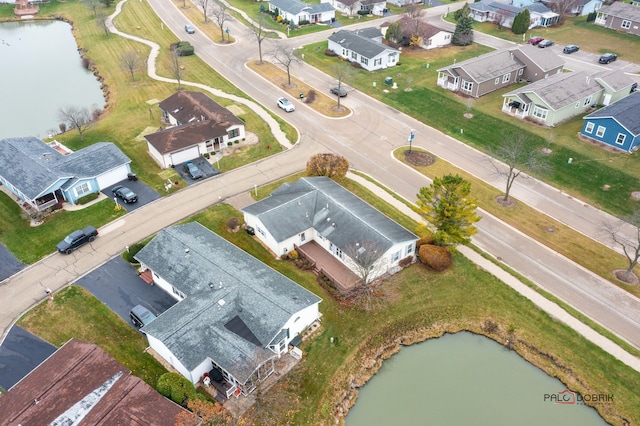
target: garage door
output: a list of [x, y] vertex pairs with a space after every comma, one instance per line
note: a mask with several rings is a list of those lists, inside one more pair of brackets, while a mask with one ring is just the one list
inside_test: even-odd
[[122, 165], [122, 166], [104, 173], [100, 175], [96, 178], [99, 186], [99, 189], [102, 190], [105, 188], [117, 183], [123, 180], [127, 179], [128, 170], [127, 165]]
[[184, 162], [188, 160], [192, 160], [199, 157], [200, 155], [197, 145], [193, 147], [182, 151], [176, 152], [171, 154], [171, 161], [173, 165], [177, 165]]

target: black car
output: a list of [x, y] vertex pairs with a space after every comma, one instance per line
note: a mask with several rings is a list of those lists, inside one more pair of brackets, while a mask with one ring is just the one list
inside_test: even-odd
[[155, 319], [156, 319], [156, 315], [150, 312], [148, 309], [141, 305], [136, 305], [130, 312], [129, 314], [131, 321], [135, 326], [139, 328], [143, 327], [147, 325]]
[[65, 239], [56, 245], [58, 252], [66, 254], [70, 254], [74, 250], [85, 244], [85, 243], [94, 241], [98, 233], [97, 229], [92, 226], [88, 226], [81, 230], [77, 230], [68, 235]]
[[554, 45], [554, 41], [547, 39], [545, 39], [536, 44], [540, 48], [545, 48]]
[[570, 54], [578, 51], [579, 50], [579, 46], [575, 45], [568, 45], [563, 48], [563, 53], [568, 54]]
[[123, 200], [124, 203], [133, 203], [137, 202], [138, 198], [137, 194], [128, 188], [120, 185], [118, 185], [112, 189], [112, 193], [116, 196]]
[[604, 53], [599, 59], [599, 63], [604, 64], [608, 64], [616, 60], [617, 59], [617, 55], [613, 53]]
[[347, 96], [347, 91], [342, 87], [332, 87], [330, 90], [331, 93], [335, 95], [340, 97], [344, 97]]
[[203, 177], [203, 173], [201, 172], [197, 166], [190, 161], [187, 161], [184, 165], [184, 171], [193, 179], [199, 179]]

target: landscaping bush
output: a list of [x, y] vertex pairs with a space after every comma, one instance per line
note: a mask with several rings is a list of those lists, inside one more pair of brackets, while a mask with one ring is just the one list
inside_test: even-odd
[[357, 14], [362, 16], [369, 15], [370, 13], [370, 11], [366, 10], [359, 10], [358, 9]]
[[180, 42], [172, 43], [171, 46], [171, 50], [177, 52], [178, 56], [189, 56], [194, 54], [194, 47], [187, 41], [178, 41]]
[[339, 55], [335, 52], [327, 48], [324, 52], [325, 56], [335, 57]]
[[361, 69], [363, 68], [361, 64], [358, 62], [350, 62], [350, 65], [355, 68]]
[[432, 269], [439, 272], [445, 270], [451, 266], [452, 260], [451, 252], [446, 247], [424, 244], [419, 249], [419, 257], [422, 263], [428, 266]]
[[208, 159], [210, 158], [210, 154], [209, 153], [205, 153], [203, 154], [204, 158]]
[[431, 236], [426, 236], [419, 239], [416, 243], [416, 248], [419, 249], [422, 245], [429, 244], [433, 244], [434, 241], [432, 236], [430, 235]]
[[83, 205], [94, 200], [98, 198], [99, 194], [97, 192], [95, 193], [88, 194], [82, 197], [81, 197], [77, 200], [77, 204], [82, 205]]
[[299, 258], [299, 256], [298, 252], [294, 249], [287, 253], [287, 258], [290, 260], [295, 260]]
[[240, 225], [240, 221], [235, 217], [232, 217], [227, 220], [226, 225], [229, 232], [234, 232], [234, 233], [238, 231]]
[[594, 22], [597, 16], [597, 11], [593, 11], [595, 12], [588, 13], [586, 21], [589, 22]]
[[132, 245], [123, 253], [123, 258], [128, 262], [132, 264], [138, 263], [136, 259], [134, 259], [134, 256], [143, 248], [145, 244], [141, 243], [136, 243]]
[[160, 376], [157, 383], [156, 389], [159, 393], [175, 402], [176, 403], [186, 408], [189, 400], [204, 399], [204, 397], [196, 392], [194, 385], [184, 377], [176, 373], [169, 372]]
[[306, 20], [300, 20], [298, 23], [299, 26], [306, 25], [310, 24], [310, 21]]
[[304, 101], [304, 102], [309, 104], [314, 102], [316, 99], [317, 95], [315, 91], [314, 90], [310, 90], [307, 95]]

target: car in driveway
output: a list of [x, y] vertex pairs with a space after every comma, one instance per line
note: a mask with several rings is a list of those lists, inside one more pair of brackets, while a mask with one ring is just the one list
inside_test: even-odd
[[563, 53], [566, 54], [570, 54], [578, 51], [579, 50], [579, 46], [575, 45], [568, 45], [563, 48]]
[[137, 202], [138, 198], [137, 194], [130, 189], [121, 185], [118, 185], [112, 189], [112, 193], [117, 197], [121, 199], [125, 203], [133, 203]]
[[98, 232], [96, 228], [92, 226], [88, 226], [83, 229], [75, 231], [65, 237], [56, 247], [58, 252], [66, 254], [70, 254], [74, 250], [80, 247], [88, 242], [93, 242], [98, 235]]
[[141, 305], [137, 305], [130, 311], [129, 316], [131, 321], [135, 326], [139, 328], [143, 327], [147, 325], [157, 318], [156, 315], [149, 311], [148, 309]]
[[184, 171], [193, 179], [199, 179], [203, 177], [203, 174], [201, 170], [191, 161], [187, 161], [184, 165]]
[[193, 34], [195, 33], [195, 29], [192, 25], [188, 24], [186, 24], [185, 27], [185, 31], [189, 34]]
[[287, 99], [283, 97], [282, 97], [277, 100], [277, 106], [287, 112], [292, 112], [295, 110], [295, 106]]
[[612, 62], [617, 60], [617, 55], [613, 53], [604, 53], [599, 59], [599, 63], [602, 64], [608, 64]]
[[544, 40], [544, 38], [539, 36], [534, 36], [536, 37], [531, 37], [528, 41], [528, 43], [532, 45], [536, 45], [540, 43], [540, 42]]
[[347, 90], [342, 87], [332, 87], [330, 90], [330, 92], [334, 95], [341, 97], [346, 97], [347, 95]]
[[554, 43], [553, 41], [548, 39], [545, 39], [536, 44], [540, 48], [544, 48], [552, 46]]

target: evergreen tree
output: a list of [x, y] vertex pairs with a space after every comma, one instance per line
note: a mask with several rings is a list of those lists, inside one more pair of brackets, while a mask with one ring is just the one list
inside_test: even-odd
[[476, 214], [477, 204], [476, 199], [469, 197], [471, 187], [470, 183], [460, 176], [448, 174], [440, 178], [435, 178], [430, 186], [421, 188], [417, 196], [420, 213], [435, 229], [433, 236], [434, 241], [437, 245], [446, 246], [465, 245], [470, 243], [472, 235], [477, 234], [477, 229], [473, 224], [479, 221], [480, 217]]
[[451, 44], [459, 46], [464, 46], [469, 45], [473, 43], [473, 19], [469, 16], [461, 16], [459, 20], [457, 21], [455, 30], [452, 39]]
[[530, 25], [530, 13], [528, 9], [525, 9], [518, 13], [515, 17], [512, 24], [512, 32], [515, 34], [524, 34], [528, 29]]

